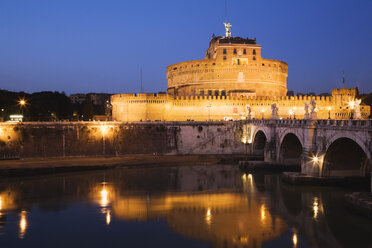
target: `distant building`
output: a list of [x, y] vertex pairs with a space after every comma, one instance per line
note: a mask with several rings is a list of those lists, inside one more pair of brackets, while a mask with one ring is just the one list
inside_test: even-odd
[[[89, 95], [93, 105], [105, 105], [110, 99], [111, 94], [101, 93], [88, 93], [88, 96]], [[70, 101], [74, 104], [83, 104], [86, 98], [86, 96], [87, 94], [77, 93], [79, 94], [71, 94], [69, 97]]]
[[69, 97], [70, 100], [72, 104], [81, 104], [85, 101], [86, 95], [87, 94], [71, 94]]

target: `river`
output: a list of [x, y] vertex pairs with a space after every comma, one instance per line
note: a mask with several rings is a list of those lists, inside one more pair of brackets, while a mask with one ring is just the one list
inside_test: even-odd
[[279, 174], [248, 174], [241, 172], [237, 166], [221, 165], [207, 166], [144, 168], [122, 168], [100, 171], [1, 179], [0, 184], [0, 247], [179, 247], [354, 247], [372, 247], [372, 222], [345, 207], [342, 196], [350, 191], [341, 188], [293, 186], [281, 182]]

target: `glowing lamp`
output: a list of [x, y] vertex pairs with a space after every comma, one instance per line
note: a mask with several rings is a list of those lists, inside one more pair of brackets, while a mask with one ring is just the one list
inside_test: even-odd
[[313, 156], [312, 160], [314, 163], [318, 163], [319, 161], [319, 157], [315, 156]]
[[348, 104], [350, 108], [350, 109], [354, 109], [355, 107], [355, 102], [353, 99], [351, 102], [350, 100]]

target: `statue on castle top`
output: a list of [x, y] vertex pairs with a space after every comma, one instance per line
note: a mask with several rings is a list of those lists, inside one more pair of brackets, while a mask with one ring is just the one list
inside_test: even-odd
[[317, 112], [316, 103], [315, 99], [312, 99], [310, 102], [311, 107], [310, 118], [313, 119], [317, 119]]
[[276, 103], [272, 103], [274, 104], [271, 104], [271, 111], [272, 111], [271, 115], [271, 119], [278, 119], [279, 115], [278, 117], [278, 106], [277, 108]]
[[251, 108], [249, 104], [248, 104], [245, 106], [247, 114], [247, 119], [251, 119]]
[[354, 107], [355, 111], [353, 113], [353, 119], [361, 119], [361, 114], [360, 109], [361, 99], [355, 99], [354, 102]]
[[232, 25], [229, 23], [224, 23], [225, 29], [225, 37], [226, 37], [230, 38], [231, 36], [231, 29]]

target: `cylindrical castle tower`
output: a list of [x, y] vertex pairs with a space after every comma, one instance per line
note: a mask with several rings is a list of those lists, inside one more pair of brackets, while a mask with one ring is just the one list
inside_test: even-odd
[[274, 60], [261, 58], [261, 46], [256, 44], [256, 39], [243, 38], [239, 37], [213, 37], [207, 50], [205, 59], [189, 61], [174, 64], [167, 67], [168, 93], [177, 96], [272, 96], [285, 96], [287, 92], [287, 86], [288, 66], [285, 62]]

